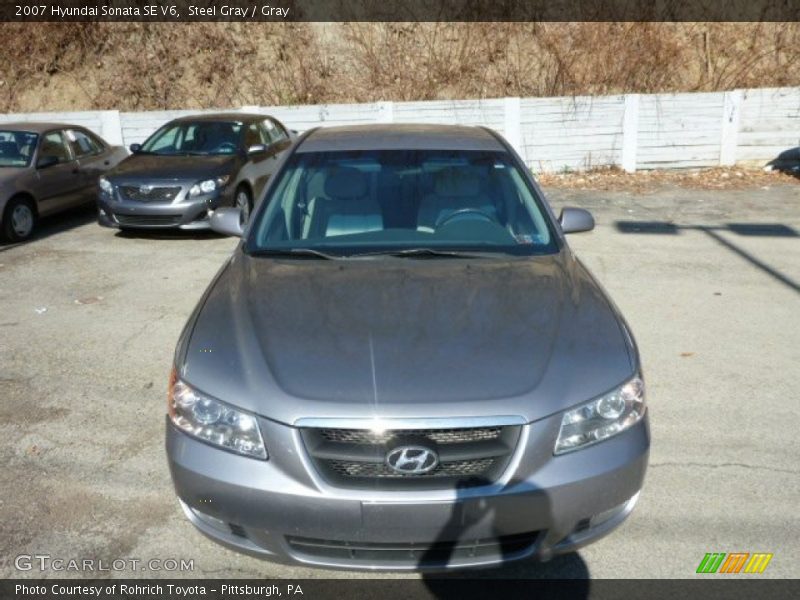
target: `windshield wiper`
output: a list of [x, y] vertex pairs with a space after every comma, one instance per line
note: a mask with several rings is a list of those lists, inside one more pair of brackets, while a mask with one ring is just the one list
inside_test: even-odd
[[266, 248], [255, 250], [249, 253], [252, 256], [286, 257], [293, 258], [306, 258], [330, 260], [335, 260], [340, 257], [335, 256], [316, 250], [309, 248]]
[[437, 249], [424, 247], [414, 248], [398, 250], [399, 249], [360, 253], [349, 255], [351, 257], [390, 256], [396, 257], [449, 258], [492, 258], [498, 256], [498, 253], [488, 252], [469, 252], [454, 250]]

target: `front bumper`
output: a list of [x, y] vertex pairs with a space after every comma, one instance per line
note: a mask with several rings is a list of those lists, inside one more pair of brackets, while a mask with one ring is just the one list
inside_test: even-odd
[[100, 193], [97, 198], [98, 216], [98, 223], [102, 226], [114, 228], [127, 228], [204, 230], [210, 228], [209, 220], [210, 212], [220, 206], [232, 205], [233, 199], [232, 190], [226, 189], [188, 199], [185, 188], [174, 201], [169, 203], [153, 202], [139, 202], [123, 199], [116, 191], [113, 197]]
[[493, 565], [526, 558], [546, 560], [556, 554], [568, 552], [599, 539], [617, 527], [632, 511], [643, 483], [649, 453], [649, 427], [646, 418], [623, 434], [584, 449], [556, 457], [551, 452], [560, 421], [560, 414], [523, 426], [517, 449], [503, 476], [494, 483], [472, 488], [422, 491], [355, 490], [332, 486], [320, 477], [310, 462], [298, 429], [264, 419], [259, 420], [270, 457], [267, 461], [245, 458], [200, 442], [179, 431], [167, 420], [166, 446], [170, 469], [178, 498], [187, 517], [202, 533], [230, 548], [263, 558], [325, 567], [379, 570], [436, 570]]

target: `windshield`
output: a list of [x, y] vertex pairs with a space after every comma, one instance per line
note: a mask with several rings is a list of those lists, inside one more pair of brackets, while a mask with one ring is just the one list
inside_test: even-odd
[[243, 126], [242, 122], [225, 122], [200, 121], [196, 122], [183, 122], [167, 125], [155, 133], [143, 143], [140, 152], [162, 155], [228, 155], [236, 153], [239, 147], [240, 135]]
[[259, 213], [246, 247], [249, 253], [290, 252], [306, 248], [338, 256], [404, 252], [418, 257], [420, 249], [452, 253], [456, 251], [524, 255], [556, 252], [557, 247], [540, 202], [524, 176], [505, 152], [380, 150], [376, 151], [297, 153], [290, 160], [270, 194], [267, 210]]
[[0, 167], [26, 167], [30, 165], [36, 146], [38, 138], [37, 133], [22, 131], [0, 130]]

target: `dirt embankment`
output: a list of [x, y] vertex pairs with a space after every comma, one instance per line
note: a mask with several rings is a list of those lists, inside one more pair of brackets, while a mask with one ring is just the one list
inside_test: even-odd
[[0, 112], [110, 109], [137, 110], [283, 104], [597, 94], [637, 92], [711, 91], [736, 88], [800, 85], [800, 23], [290, 23], [61, 23], [2, 23], [0, 29], [3, 46], [0, 64]]

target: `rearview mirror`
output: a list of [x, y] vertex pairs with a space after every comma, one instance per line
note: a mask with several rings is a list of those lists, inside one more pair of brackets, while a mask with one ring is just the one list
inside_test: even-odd
[[263, 144], [256, 144], [248, 147], [247, 154], [250, 155], [261, 153], [267, 151], [267, 146]]
[[595, 224], [593, 217], [589, 211], [583, 209], [567, 207], [562, 210], [560, 215], [559, 220], [563, 233], [575, 233], [593, 230]]
[[59, 163], [59, 159], [57, 156], [49, 155], [45, 155], [40, 157], [36, 165], [38, 169], [43, 169], [54, 166]]
[[212, 230], [222, 235], [230, 236], [241, 237], [243, 233], [242, 213], [240, 209], [235, 207], [223, 207], [215, 210], [210, 218], [210, 225]]
[[136, 143], [129, 145], [129, 149], [133, 154], [138, 153], [141, 149], [141, 144]]

